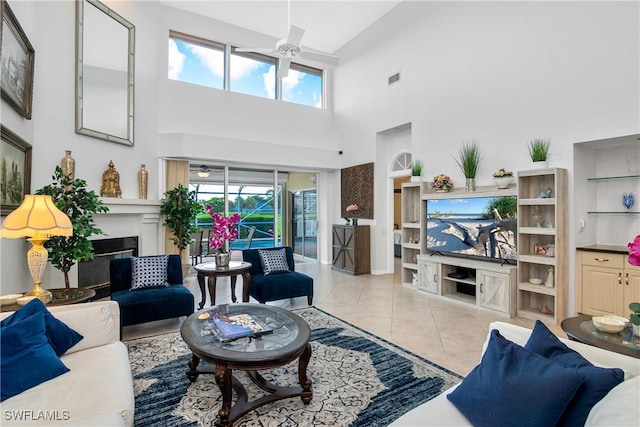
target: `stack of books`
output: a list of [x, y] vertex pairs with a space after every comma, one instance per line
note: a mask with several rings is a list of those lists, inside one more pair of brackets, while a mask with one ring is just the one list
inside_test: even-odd
[[212, 313], [207, 324], [219, 341], [224, 342], [229, 342], [244, 337], [257, 337], [274, 331], [269, 327], [265, 323], [253, 316], [248, 314], [220, 314]]

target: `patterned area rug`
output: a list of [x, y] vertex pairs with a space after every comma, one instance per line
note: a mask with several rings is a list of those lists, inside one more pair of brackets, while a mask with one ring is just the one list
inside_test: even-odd
[[[294, 311], [311, 326], [312, 357], [307, 372], [313, 383], [313, 400], [306, 407], [299, 398], [283, 399], [252, 411], [236, 422], [237, 426], [385, 426], [416, 406], [433, 398], [460, 381], [462, 377], [435, 364], [318, 309], [312, 307]], [[178, 332], [127, 341], [133, 376], [136, 401], [135, 426], [213, 426], [221, 403], [221, 396], [212, 375], [200, 375], [195, 383], [191, 383], [185, 376], [191, 353]], [[297, 361], [280, 368], [261, 372], [266, 379], [280, 385], [297, 385]], [[250, 401], [265, 393], [253, 383], [245, 372], [235, 372], [236, 377], [245, 385]]]

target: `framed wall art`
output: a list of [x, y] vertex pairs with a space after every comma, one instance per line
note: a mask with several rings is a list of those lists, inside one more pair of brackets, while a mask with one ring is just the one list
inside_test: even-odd
[[0, 177], [0, 215], [7, 215], [19, 206], [25, 195], [30, 193], [31, 175], [32, 146], [3, 125], [0, 125], [1, 142]]
[[0, 30], [1, 56], [0, 66], [1, 74], [0, 80], [1, 98], [27, 119], [31, 119], [35, 51], [25, 34], [7, 2], [1, 1], [0, 12], [2, 16], [2, 25]]
[[[341, 170], [341, 210], [343, 217], [373, 219], [373, 189], [374, 167], [374, 163], [368, 163], [345, 168]], [[356, 204], [359, 208], [354, 212], [346, 213], [346, 207], [352, 204]]]

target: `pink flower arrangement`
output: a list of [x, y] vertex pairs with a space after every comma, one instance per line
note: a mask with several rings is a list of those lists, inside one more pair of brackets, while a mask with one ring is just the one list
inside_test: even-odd
[[238, 238], [238, 230], [236, 226], [241, 220], [240, 214], [236, 213], [228, 217], [225, 216], [221, 213], [217, 213], [213, 212], [213, 207], [207, 204], [206, 210], [213, 219], [212, 234], [209, 240], [210, 249], [219, 250], [221, 252], [225, 252], [225, 243], [230, 243]]
[[347, 212], [354, 212], [358, 210], [359, 208], [357, 204], [350, 204], [346, 209]]
[[640, 266], [640, 235], [637, 235], [633, 242], [628, 243], [629, 255], [628, 262], [632, 265], [636, 266]]

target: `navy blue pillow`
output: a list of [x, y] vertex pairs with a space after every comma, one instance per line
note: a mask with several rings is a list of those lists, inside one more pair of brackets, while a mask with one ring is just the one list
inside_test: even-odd
[[584, 380], [584, 374], [573, 368], [566, 368], [534, 353], [506, 339], [495, 329], [491, 331], [488, 346], [479, 364], [469, 374], [457, 388], [446, 396], [475, 427], [523, 426], [533, 427], [556, 426], [567, 406]]
[[56, 355], [45, 334], [44, 312], [37, 312], [29, 317], [0, 327], [0, 387], [1, 391], [0, 402], [39, 384], [70, 371]]
[[567, 409], [561, 420], [562, 426], [583, 426], [593, 406], [605, 396], [612, 389], [624, 380], [624, 372], [617, 368], [604, 368], [596, 367], [581, 355], [568, 347], [557, 338], [542, 322], [538, 320], [526, 344], [525, 348], [566, 367], [578, 368], [580, 372], [584, 373], [586, 379]]
[[36, 298], [31, 301], [1, 322], [0, 325], [2, 327], [8, 326], [32, 316], [34, 314], [40, 312], [44, 313], [45, 334], [58, 357], [63, 355], [68, 350], [84, 338], [78, 333], [56, 318], [49, 312], [41, 301]]

